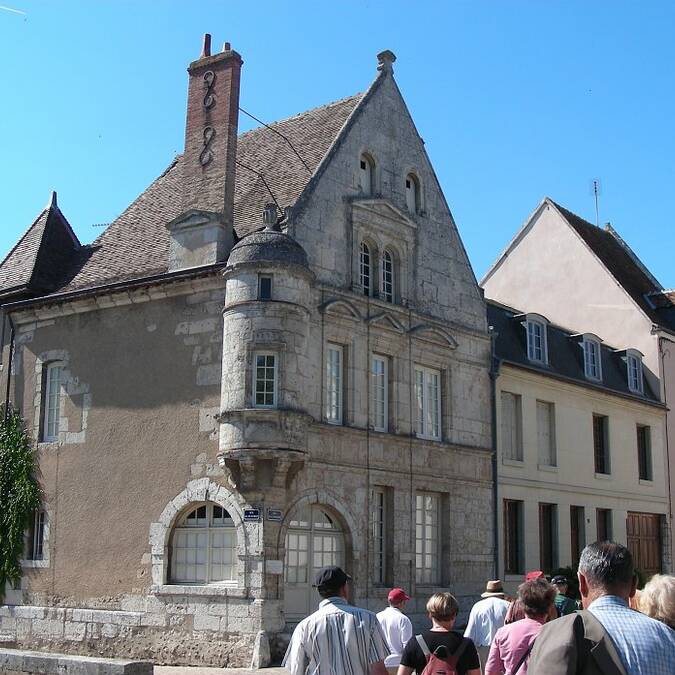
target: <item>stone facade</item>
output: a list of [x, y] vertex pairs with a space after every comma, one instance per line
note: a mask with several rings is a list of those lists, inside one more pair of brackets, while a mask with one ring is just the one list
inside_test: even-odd
[[[262, 665], [279, 652], [305, 601], [308, 612], [318, 601], [310, 587], [314, 565], [337, 561], [354, 575], [356, 603], [376, 610], [383, 606], [390, 586], [406, 587], [414, 621], [421, 622], [429, 593], [450, 588], [465, 611], [494, 570], [489, 366], [490, 346], [483, 301], [424, 147], [393, 78], [393, 54], [384, 53], [377, 79], [355, 108], [294, 205], [280, 218], [266, 213], [266, 230], [243, 237], [215, 269], [210, 258], [190, 272], [58, 298], [40, 298], [9, 308], [16, 333], [10, 383], [12, 397], [43, 436], [45, 363], [63, 362], [64, 379], [58, 395], [62, 421], [56, 441], [38, 444], [49, 536], [44, 541], [46, 565], [27, 565], [20, 589], [8, 591], [0, 616], [0, 629], [24, 646], [152, 659], [161, 664]], [[225, 514], [236, 539], [229, 578], [199, 583], [177, 582], [177, 530], [190, 532], [186, 516], [201, 504]], [[302, 523], [305, 512], [324, 519], [307, 536], [310, 560], [304, 581], [289, 577], [291, 567], [302, 572], [302, 563], [289, 556], [289, 542], [305, 536]], [[387, 363], [385, 430], [375, 430], [372, 355]], [[329, 346], [340, 347], [340, 419], [327, 419]], [[374, 288], [366, 295], [360, 278], [359, 255], [363, 240], [372, 247]], [[274, 357], [271, 399], [259, 398], [259, 355]], [[422, 397], [439, 402], [437, 419], [428, 411], [433, 433], [419, 432], [417, 408]], [[386, 302], [379, 269], [385, 249], [393, 254], [394, 291]], [[366, 152], [376, 168], [370, 195], [359, 186], [360, 159]], [[420, 367], [431, 374], [435, 394], [416, 383]], [[428, 541], [417, 541], [415, 522], [428, 517]], [[406, 180], [415, 180], [415, 208], [406, 203]], [[272, 279], [270, 297], [261, 298], [260, 278]]]

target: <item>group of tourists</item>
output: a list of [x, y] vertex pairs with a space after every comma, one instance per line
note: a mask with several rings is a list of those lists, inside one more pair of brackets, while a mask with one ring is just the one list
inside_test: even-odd
[[387, 608], [377, 614], [350, 604], [351, 578], [339, 567], [326, 567], [319, 572], [314, 583], [322, 599], [318, 610], [297, 625], [282, 664], [294, 675], [486, 675], [673, 675], [675, 671], [675, 576], [656, 574], [636, 597], [637, 579], [630, 550], [614, 542], [596, 542], [583, 549], [578, 568], [580, 604], [568, 597], [568, 578], [555, 575], [549, 583], [542, 571], [528, 572], [514, 600], [507, 599], [500, 580], [489, 581], [480, 601], [472, 607], [464, 635], [453, 630], [460, 606], [451, 593], [433, 593], [425, 607], [432, 627], [415, 635], [410, 619], [403, 613], [409, 597], [401, 587], [389, 591]]

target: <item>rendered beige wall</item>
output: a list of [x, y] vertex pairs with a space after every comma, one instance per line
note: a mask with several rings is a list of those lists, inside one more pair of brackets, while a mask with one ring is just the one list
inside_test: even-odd
[[[502, 366], [497, 385], [498, 409], [498, 428], [501, 428], [501, 392], [505, 391], [520, 395], [522, 404], [523, 463], [502, 458], [501, 436], [498, 441], [499, 508], [500, 556], [503, 574], [504, 529], [503, 522], [503, 499], [524, 500], [524, 518], [525, 570], [540, 569], [538, 503], [553, 503], [558, 505], [558, 561], [560, 566], [571, 565], [570, 505], [584, 506], [586, 519], [585, 534], [587, 544], [597, 539], [596, 508], [612, 509], [613, 539], [626, 543], [626, 511], [668, 514], [667, 487], [665, 479], [665, 410], [509, 366]], [[536, 420], [536, 400], [554, 403], [557, 464], [555, 469], [539, 467]], [[607, 477], [594, 474], [592, 419], [593, 413], [608, 415], [611, 474]], [[648, 425], [651, 430], [653, 481], [642, 481], [638, 478], [636, 424]], [[506, 575], [510, 590], [514, 591], [522, 576]]]

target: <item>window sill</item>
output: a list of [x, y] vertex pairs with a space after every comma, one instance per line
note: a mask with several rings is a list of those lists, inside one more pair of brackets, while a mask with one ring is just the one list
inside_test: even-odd
[[652, 486], [655, 484], [654, 483], [653, 479], [639, 479], [639, 485], [648, 486]]
[[24, 559], [20, 561], [21, 568], [34, 569], [44, 569], [49, 567], [49, 559], [37, 560]]
[[240, 588], [235, 585], [216, 584], [198, 585], [162, 584], [151, 586], [150, 591], [152, 595], [164, 596], [199, 596], [212, 597], [216, 596], [235, 597], [247, 597], [248, 593], [248, 589]]
[[558, 472], [558, 466], [556, 465], [538, 465], [538, 470], [541, 471], [556, 473]]
[[424, 440], [438, 442], [442, 442], [442, 438], [440, 437], [436, 437], [418, 434], [415, 434], [415, 438], [419, 439], [420, 440]]
[[520, 467], [524, 467], [524, 461], [522, 460], [516, 460], [502, 457], [502, 464], [508, 466]]
[[597, 473], [597, 471], [594, 475], [595, 479], [606, 480], [611, 480], [612, 478], [611, 474], [609, 473]]
[[37, 448], [40, 450], [57, 450], [61, 443], [57, 440], [52, 440], [48, 441], [39, 441], [37, 444]]

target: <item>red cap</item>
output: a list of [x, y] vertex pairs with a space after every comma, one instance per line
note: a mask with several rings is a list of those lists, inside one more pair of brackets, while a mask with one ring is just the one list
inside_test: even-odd
[[525, 581], [530, 581], [535, 579], [544, 578], [545, 578], [545, 575], [543, 571], [539, 570], [534, 570], [536, 571], [531, 571], [526, 574], [525, 577]]
[[410, 600], [410, 597], [405, 593], [403, 589], [399, 588], [393, 588], [388, 594], [388, 601], [394, 604], [398, 604], [404, 601]]

